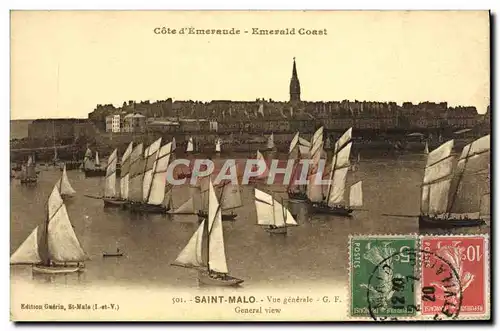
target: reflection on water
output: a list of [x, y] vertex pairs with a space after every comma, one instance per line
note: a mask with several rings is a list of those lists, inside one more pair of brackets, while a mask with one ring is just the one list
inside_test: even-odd
[[[386, 217], [380, 214], [385, 213], [418, 215], [419, 211], [420, 183], [423, 175], [424, 159], [423, 155], [405, 155], [386, 159], [363, 159], [357, 171], [348, 174], [348, 185], [363, 179], [364, 201], [364, 210], [354, 212], [351, 218], [328, 215], [310, 215], [304, 204], [289, 204], [293, 214], [297, 214], [299, 226], [290, 228], [287, 236], [271, 236], [256, 224], [256, 213], [253, 201], [253, 188], [248, 186], [241, 187], [244, 206], [238, 209], [236, 222], [224, 222], [224, 234], [228, 266], [232, 275], [245, 280], [243, 287], [289, 287], [295, 284], [347, 284], [348, 235], [353, 234], [402, 234], [419, 233], [417, 218]], [[117, 209], [104, 209], [101, 200], [85, 198], [84, 194], [101, 195], [105, 178], [86, 178], [80, 171], [68, 171], [68, 175], [77, 195], [66, 202], [70, 217], [78, 237], [91, 260], [86, 262], [86, 270], [82, 273], [55, 276], [33, 275], [29, 266], [11, 266], [12, 279], [29, 279], [44, 284], [91, 286], [108, 285], [140, 286], [155, 285], [166, 287], [189, 288], [198, 287], [196, 271], [170, 266], [199, 225], [195, 216], [147, 215], [132, 215], [125, 211]], [[11, 182], [11, 255], [26, 238], [36, 225], [44, 221], [44, 204], [60, 174], [58, 169], [41, 167], [37, 187], [22, 187], [16, 179]], [[178, 206], [189, 198], [188, 187], [174, 187], [174, 206]], [[283, 186], [258, 186], [275, 192], [278, 199], [287, 199]], [[489, 233], [489, 225], [480, 229], [476, 228], [455, 230], [461, 233]], [[124, 253], [123, 257], [102, 257], [102, 252], [115, 252], [118, 247]], [[445, 233], [439, 230], [432, 233]]]

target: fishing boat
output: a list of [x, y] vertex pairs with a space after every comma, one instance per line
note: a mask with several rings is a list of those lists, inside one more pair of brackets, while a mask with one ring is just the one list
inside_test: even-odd
[[26, 164], [22, 165], [21, 172], [19, 179], [21, 184], [31, 185], [32, 184], [36, 184], [37, 182], [37, 175], [36, 166], [32, 156], [30, 156]]
[[166, 183], [167, 179], [167, 171], [170, 160], [172, 142], [170, 142], [162, 146], [161, 145], [162, 138], [159, 138], [146, 149], [144, 162], [145, 166], [143, 172], [144, 172], [142, 184], [143, 185], [142, 194], [142, 201], [135, 200], [130, 203], [129, 207], [132, 212], [165, 214], [170, 210], [171, 206], [172, 196], [171, 188], [167, 187]]
[[[211, 180], [209, 182], [209, 203], [208, 218], [203, 220], [187, 244], [172, 264], [172, 265], [187, 268], [191, 268], [198, 271], [198, 279], [200, 284], [214, 286], [235, 286], [243, 283], [243, 280], [230, 275], [227, 264], [224, 243], [221, 209], [213, 186]], [[205, 255], [203, 253], [205, 247]]]
[[295, 162], [287, 189], [287, 193], [290, 201], [301, 202], [308, 200], [307, 195], [307, 186], [302, 184], [295, 185], [295, 182], [301, 180], [300, 175], [301, 177], [301, 165], [300, 161], [302, 156], [300, 147], [299, 142], [299, 134], [298, 131], [290, 143], [289, 152], [289, 158], [295, 160]]
[[351, 141], [352, 135], [352, 128], [349, 128], [338, 140], [335, 145], [330, 170], [328, 173], [329, 180], [325, 190], [323, 190], [324, 186], [318, 184], [318, 176], [322, 176], [322, 172], [312, 173], [308, 182], [308, 195], [313, 213], [324, 214], [331, 214], [343, 216], [349, 216], [355, 208], [362, 207], [362, 182], [360, 181], [354, 184], [350, 187], [349, 198], [349, 203], [345, 205], [345, 193], [346, 179], [349, 168], [349, 160], [352, 143]]
[[215, 152], [217, 153], [221, 153], [221, 140], [219, 137], [216, 141], [215, 146]]
[[[94, 162], [93, 164], [90, 159], [89, 157], [88, 159], [87, 152], [85, 156], [83, 166], [84, 164], [84, 169], [85, 177], [102, 177], [106, 175], [106, 169], [101, 167], [99, 156], [98, 152], [96, 150]], [[87, 151], [91, 151], [88, 148]]]
[[63, 199], [68, 198], [73, 196], [76, 192], [73, 188], [70, 183], [67, 175], [66, 166], [64, 164], [63, 168], [63, 171], [61, 177], [58, 181], [57, 184], [60, 194]]
[[[199, 178], [199, 182], [195, 185], [189, 185], [190, 194], [190, 198], [180, 206], [169, 214], [180, 215], [196, 215], [201, 219], [208, 217], [209, 197], [209, 184], [211, 181], [209, 176]], [[221, 216], [223, 221], [234, 221], [237, 216], [233, 209], [238, 208], [241, 204], [241, 195], [239, 195], [239, 186], [235, 187], [232, 185], [222, 186], [221, 194], [231, 194], [226, 203], [224, 201], [222, 208], [226, 208], [230, 210], [230, 213], [223, 213], [225, 209], [222, 209]], [[220, 184], [215, 187], [220, 188]]]
[[60, 195], [59, 190], [57, 185], [55, 185], [46, 205], [46, 218], [44, 223], [36, 227], [27, 238], [13, 254], [10, 259], [10, 264], [30, 264], [34, 273], [52, 274], [71, 273], [84, 270], [84, 261], [88, 259], [74, 231], [68, 215], [66, 207]]
[[[237, 214], [235, 210], [243, 205], [241, 197], [241, 192], [239, 184], [237, 183], [225, 183], [222, 185], [220, 202], [222, 214], [222, 221], [235, 221]], [[198, 210], [198, 216], [203, 219], [208, 217], [208, 212], [202, 210]], [[201, 198], [207, 200], [208, 197], [201, 196], [203, 197]], [[208, 193], [208, 190], [203, 191]]]
[[255, 189], [254, 196], [255, 194], [255, 204], [257, 213], [258, 225], [266, 226], [266, 231], [272, 234], [287, 234], [287, 228], [291, 226], [296, 226], [298, 225], [294, 218], [288, 209], [284, 207], [283, 202], [277, 202], [272, 195], [260, 190]]
[[264, 151], [273, 151], [273, 152], [277, 150], [277, 149], [274, 142], [274, 135], [272, 132], [271, 134], [268, 138], [266, 148]]
[[472, 142], [464, 147], [453, 172], [453, 158], [451, 154], [454, 144], [454, 139], [446, 142], [428, 154], [422, 186], [421, 205], [421, 212], [418, 219], [420, 228], [440, 228], [445, 229], [463, 227], [473, 227], [487, 224], [481, 216], [481, 210], [484, 206], [485, 195], [477, 194], [482, 185], [488, 184], [490, 157], [490, 134]]

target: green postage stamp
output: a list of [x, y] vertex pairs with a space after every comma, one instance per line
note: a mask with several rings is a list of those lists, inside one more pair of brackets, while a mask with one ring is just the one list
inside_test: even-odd
[[418, 237], [410, 234], [405, 236], [358, 236], [350, 238], [350, 292], [351, 298], [350, 313], [351, 317], [370, 317], [374, 319], [389, 319], [415, 316], [417, 312], [416, 293], [416, 283], [418, 279], [417, 250]]

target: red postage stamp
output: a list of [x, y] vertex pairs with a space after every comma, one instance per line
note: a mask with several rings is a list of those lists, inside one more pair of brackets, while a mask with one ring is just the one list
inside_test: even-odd
[[434, 317], [434, 319], [453, 319], [470, 316], [489, 315], [489, 309], [487, 293], [488, 282], [487, 273], [488, 259], [488, 245], [486, 237], [481, 235], [471, 236], [430, 236], [421, 237], [422, 268], [421, 295], [421, 312], [423, 316]]

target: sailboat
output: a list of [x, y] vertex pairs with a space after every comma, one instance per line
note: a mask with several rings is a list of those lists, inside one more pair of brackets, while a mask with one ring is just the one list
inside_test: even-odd
[[[234, 221], [237, 216], [234, 210], [242, 206], [241, 192], [240, 187], [238, 183], [223, 183], [221, 190], [221, 195], [220, 202], [222, 214], [222, 221]], [[208, 201], [208, 189], [206, 185], [202, 185], [202, 202]], [[202, 210], [198, 210], [198, 215], [201, 219], [208, 217], [208, 212]], [[201, 184], [209, 182], [205, 178], [201, 183]], [[201, 203], [205, 205], [209, 203]], [[231, 213], [227, 213], [228, 210]]]
[[[194, 269], [198, 271], [198, 279], [201, 284], [217, 286], [235, 286], [243, 283], [243, 280], [230, 276], [227, 264], [224, 243], [221, 209], [213, 186], [211, 180], [209, 182], [209, 201], [208, 218], [202, 221], [188, 243], [171, 265]], [[206, 254], [202, 255], [204, 246]]]
[[291, 226], [296, 226], [298, 225], [294, 218], [288, 209], [284, 207], [283, 202], [281, 203], [275, 200], [273, 196], [267, 193], [257, 189], [256, 188], [254, 193], [255, 197], [255, 204], [257, 213], [258, 225], [267, 226], [266, 231], [275, 234], [287, 234], [287, 228]]
[[424, 154], [427, 155], [429, 154], [429, 150], [428, 143], [426, 140], [424, 151]]
[[191, 137], [189, 137], [187, 145], [186, 150], [187, 153], [194, 152], [194, 145], [193, 138]]
[[257, 171], [257, 169], [262, 168], [265, 170], [260, 174], [254, 177], [250, 177], [249, 179], [249, 183], [259, 183], [266, 182], [269, 174], [269, 169], [266, 161], [264, 156], [263, 155], [259, 150], [256, 151], [256, 156], [257, 164], [252, 167], [252, 171]]
[[344, 216], [348, 216], [353, 212], [354, 208], [362, 207], [362, 182], [360, 181], [354, 184], [350, 187], [349, 198], [349, 205], [344, 204], [345, 198], [345, 191], [346, 179], [349, 168], [349, 160], [352, 143], [351, 141], [352, 135], [352, 127], [342, 135], [336, 143], [334, 148], [334, 152], [329, 173], [329, 182], [326, 188], [325, 192], [321, 192], [321, 186], [314, 184], [315, 178], [318, 174], [314, 174], [308, 184], [311, 188], [309, 199], [311, 202], [313, 212], [339, 215]]
[[[191, 178], [192, 174], [192, 170], [190, 165], [189, 171], [187, 172], [182, 171], [181, 173], [177, 175], [177, 179], [183, 179], [187, 178], [187, 179]], [[194, 151], [194, 145], [193, 138], [191, 137], [189, 137], [186, 149], [186, 152], [187, 154], [195, 152]], [[174, 146], [175, 144], [175, 139], [173, 142]]]
[[275, 151], [277, 150], [274, 142], [274, 133], [270, 133], [272, 134], [268, 137], [266, 148], [265, 151]]
[[290, 145], [289, 152], [289, 157], [296, 160], [295, 161], [293, 169], [287, 189], [288, 196], [291, 201], [296, 201], [300, 202], [303, 201], [307, 201], [307, 185], [300, 185], [295, 186], [295, 181], [300, 180], [300, 171], [301, 167], [300, 160], [302, 155], [299, 143], [299, 135], [298, 131], [292, 140]]
[[129, 179], [127, 197], [127, 204], [123, 207], [128, 207], [131, 201], [142, 201], [142, 178], [144, 167], [144, 158], [143, 143], [140, 143], [134, 147], [130, 156], [129, 175]]
[[171, 207], [172, 194], [171, 190], [166, 190], [167, 171], [170, 159], [172, 143], [170, 142], [161, 146], [162, 139], [160, 138], [152, 144], [146, 149], [145, 158], [145, 164], [143, 180], [142, 201], [134, 201], [129, 206], [132, 212], [153, 213], [165, 214]]
[[120, 182], [120, 191], [118, 195], [115, 188], [117, 172], [116, 170], [117, 156], [117, 151], [115, 150], [108, 159], [108, 163], [106, 171], [105, 192], [103, 199], [105, 207], [124, 207], [128, 201], [129, 181], [130, 161], [133, 148], [133, 142], [130, 142], [122, 157], [121, 162], [122, 165], [120, 175], [121, 175]]
[[59, 179], [57, 184], [60, 194], [63, 199], [69, 197], [73, 196], [76, 192], [71, 185], [68, 178], [66, 169], [66, 165], [64, 163], [62, 174], [60, 179]]
[[453, 158], [451, 154], [454, 144], [453, 140], [448, 141], [428, 154], [422, 187], [421, 204], [421, 213], [419, 217], [419, 227], [424, 228], [443, 228], [470, 227], [484, 225], [485, 221], [481, 218], [481, 209], [485, 199], [481, 194], [477, 194], [477, 190], [480, 184], [488, 182], [486, 178], [481, 179], [481, 174], [487, 173], [490, 162], [490, 134], [472, 142], [464, 147], [456, 165], [455, 171], [453, 171]]
[[221, 141], [219, 137], [216, 141], [215, 147], [215, 151], [216, 153], [220, 153], [221, 151]]
[[10, 264], [31, 264], [33, 273], [54, 274], [69, 273], [82, 271], [84, 267], [83, 262], [88, 259], [74, 231], [65, 206], [57, 185], [55, 185], [46, 205], [46, 218], [44, 223], [36, 227], [28, 237], [12, 255], [10, 259]]
[[[207, 211], [209, 206], [209, 182], [211, 182], [210, 176], [200, 178], [198, 185], [190, 186], [190, 198], [175, 210], [169, 214], [182, 215], [198, 215], [199, 218], [203, 218], [207, 217], [208, 213]], [[231, 213], [227, 214], [222, 213], [222, 221], [233, 221], [238, 215], [232, 210], [239, 207], [242, 205], [239, 185], [234, 185], [225, 185], [222, 187], [221, 200], [225, 194], [229, 196], [226, 201], [222, 200], [222, 212], [225, 210], [231, 210]], [[216, 186], [220, 188], [220, 185]]]
[[27, 163], [22, 165], [20, 179], [20, 183], [23, 184], [36, 184], [37, 182], [37, 177], [36, 166], [32, 156], [29, 156]]
[[85, 177], [102, 177], [106, 175], [106, 169], [101, 167], [99, 156], [98, 152], [96, 150], [94, 162], [93, 164], [92, 162], [89, 155], [88, 156], [89, 151], [91, 153], [89, 149], [87, 149], [84, 160], [84, 169]]

